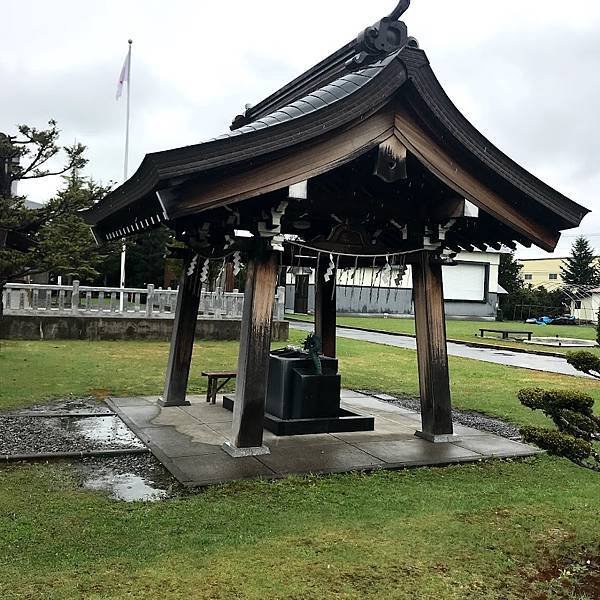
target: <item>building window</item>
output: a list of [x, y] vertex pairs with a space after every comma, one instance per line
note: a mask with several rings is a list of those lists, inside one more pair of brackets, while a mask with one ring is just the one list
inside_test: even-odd
[[531, 280], [533, 279], [533, 275], [531, 274], [524, 274], [524, 278], [526, 281]]
[[558, 274], [554, 273], [550, 273], [549, 276], [549, 280], [558, 280]]
[[576, 310], [580, 310], [582, 305], [582, 302], [580, 300], [576, 300], [574, 303], [574, 306]]

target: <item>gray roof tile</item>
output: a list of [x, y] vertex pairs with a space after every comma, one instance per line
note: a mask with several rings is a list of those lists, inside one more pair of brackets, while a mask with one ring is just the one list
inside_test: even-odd
[[325, 107], [354, 93], [378, 75], [399, 53], [394, 53], [377, 63], [356, 72], [351, 72], [300, 99], [269, 114], [254, 122], [222, 135], [215, 139], [223, 139], [270, 127], [305, 115]]

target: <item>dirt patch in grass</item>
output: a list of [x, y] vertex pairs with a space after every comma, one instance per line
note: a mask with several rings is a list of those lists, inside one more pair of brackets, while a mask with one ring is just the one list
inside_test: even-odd
[[88, 390], [88, 394], [94, 398], [98, 401], [100, 401], [104, 400], [110, 396], [111, 394], [110, 390], [101, 388], [94, 388], [96, 389], [92, 389]]
[[527, 573], [527, 597], [536, 600], [573, 599], [600, 600], [600, 548], [596, 548], [593, 553], [582, 549], [579, 555], [575, 558], [571, 556], [558, 559], [550, 559], [536, 571]]

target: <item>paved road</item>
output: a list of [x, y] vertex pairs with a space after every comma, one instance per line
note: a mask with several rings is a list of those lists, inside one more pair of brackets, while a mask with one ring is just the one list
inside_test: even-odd
[[[583, 377], [589, 377], [579, 372], [569, 365], [565, 359], [549, 356], [545, 356], [519, 352], [514, 352], [508, 349], [502, 350], [479, 348], [449, 342], [447, 346], [449, 355], [476, 360], [510, 366], [525, 368], [533, 370]], [[402, 348], [416, 350], [416, 340], [410, 337], [370, 332], [347, 328], [337, 327], [337, 337], [347, 338]], [[311, 323], [290, 322], [291, 328], [307, 331], [313, 331], [315, 326]]]

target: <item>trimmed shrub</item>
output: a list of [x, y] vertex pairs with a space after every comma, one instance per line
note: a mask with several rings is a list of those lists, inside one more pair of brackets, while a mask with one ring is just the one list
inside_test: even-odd
[[550, 454], [567, 458], [572, 461], [578, 463], [587, 459], [592, 455], [593, 448], [591, 443], [567, 434], [542, 428], [530, 427], [525, 427], [520, 431], [525, 441], [536, 445]]
[[525, 406], [534, 410], [543, 410], [547, 415], [557, 410], [571, 410], [582, 413], [586, 415], [592, 415], [594, 400], [589, 395], [578, 392], [572, 391], [553, 390], [547, 391], [540, 388], [526, 388], [518, 392], [518, 400]]
[[600, 418], [593, 414], [594, 400], [586, 394], [574, 391], [552, 390], [544, 390], [540, 388], [528, 388], [519, 391], [518, 398], [523, 405], [534, 410], [540, 410], [553, 421], [558, 430], [532, 427], [521, 428], [521, 433], [526, 442], [532, 443], [551, 454], [564, 457], [579, 465], [593, 470], [600, 471], [600, 455], [594, 444], [600, 441]]
[[552, 390], [544, 392], [543, 400], [548, 411], [565, 410], [570, 410], [581, 413], [588, 416], [593, 414], [593, 410], [594, 402], [593, 398], [586, 394], [574, 391]]
[[533, 410], [542, 410], [545, 406], [544, 399], [545, 391], [541, 388], [526, 388], [518, 391], [518, 398], [521, 404]]
[[580, 435], [586, 439], [591, 439], [596, 431], [600, 428], [600, 419], [593, 415], [583, 415], [573, 411], [565, 410], [565, 417], [567, 420], [575, 430], [580, 430]]
[[586, 351], [574, 351], [572, 352], [568, 352], [566, 356], [567, 362], [577, 370], [600, 379], [600, 357]]

